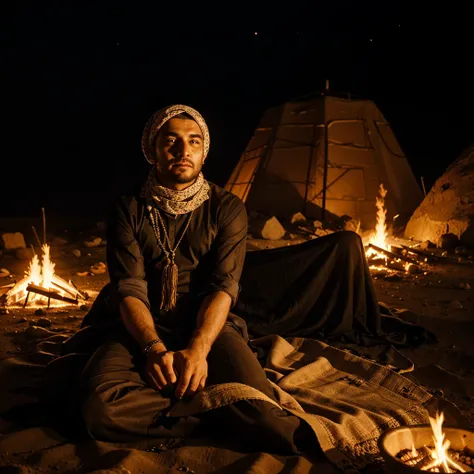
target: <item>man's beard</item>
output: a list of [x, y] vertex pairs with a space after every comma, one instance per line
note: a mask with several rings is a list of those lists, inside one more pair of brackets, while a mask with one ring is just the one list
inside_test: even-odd
[[198, 176], [201, 170], [202, 166], [194, 166], [192, 163], [188, 162], [189, 166], [184, 168], [185, 171], [179, 171], [179, 166], [171, 164], [171, 167], [167, 169], [165, 175], [168, 180], [173, 183], [180, 184], [186, 184], [194, 182]]

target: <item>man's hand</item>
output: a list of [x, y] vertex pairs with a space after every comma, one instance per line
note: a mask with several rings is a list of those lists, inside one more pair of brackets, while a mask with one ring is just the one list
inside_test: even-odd
[[174, 368], [174, 364], [175, 352], [166, 350], [162, 351], [152, 349], [147, 355], [145, 370], [146, 376], [151, 387], [156, 390], [160, 391], [168, 385], [172, 386], [176, 383], [177, 377]]
[[188, 348], [174, 353], [174, 366], [179, 376], [178, 383], [176, 389], [175, 394], [180, 400], [184, 395], [188, 396], [192, 396], [198, 391], [203, 389], [205, 385], [208, 373], [207, 357], [200, 351]]

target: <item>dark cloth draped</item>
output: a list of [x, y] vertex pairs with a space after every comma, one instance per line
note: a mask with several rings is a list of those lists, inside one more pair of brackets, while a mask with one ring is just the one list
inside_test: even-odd
[[254, 337], [276, 334], [285, 337], [295, 336], [355, 343], [367, 345], [389, 343], [397, 346], [414, 345], [433, 340], [434, 336], [423, 328], [399, 319], [383, 306], [379, 304], [361, 240], [355, 232], [341, 231], [297, 245], [248, 252], [241, 279], [242, 290], [237, 303], [233, 310], [247, 322], [249, 334]]

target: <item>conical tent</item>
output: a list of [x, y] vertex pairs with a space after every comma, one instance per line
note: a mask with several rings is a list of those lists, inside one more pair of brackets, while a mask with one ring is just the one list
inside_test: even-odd
[[360, 221], [363, 228], [373, 228], [376, 221], [375, 201], [381, 183], [387, 191], [385, 206], [389, 218], [399, 214], [409, 216], [421, 201], [423, 197], [420, 187], [402, 150], [391, 128], [375, 104], [368, 100], [358, 100], [322, 95], [318, 97], [291, 101], [266, 111], [224, 188], [246, 201], [247, 209], [270, 213], [279, 217], [287, 217], [296, 212], [302, 212], [307, 218], [326, 219], [336, 216], [348, 215]]

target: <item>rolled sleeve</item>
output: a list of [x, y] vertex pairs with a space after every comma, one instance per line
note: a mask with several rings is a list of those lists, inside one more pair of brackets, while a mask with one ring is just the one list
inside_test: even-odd
[[216, 257], [207, 292], [220, 291], [227, 293], [231, 297], [232, 303], [232, 307], [236, 304], [240, 290], [240, 286], [239, 282], [242, 272], [246, 251], [246, 241], [248, 221], [246, 209], [244, 204], [239, 198], [235, 197], [226, 209], [225, 215], [219, 228], [214, 244]]
[[132, 296], [138, 298], [149, 308], [150, 308], [143, 256], [136, 235], [137, 212], [132, 203], [128, 203], [122, 198], [114, 207], [109, 218], [107, 230], [107, 265], [114, 294], [119, 304], [126, 296]]

